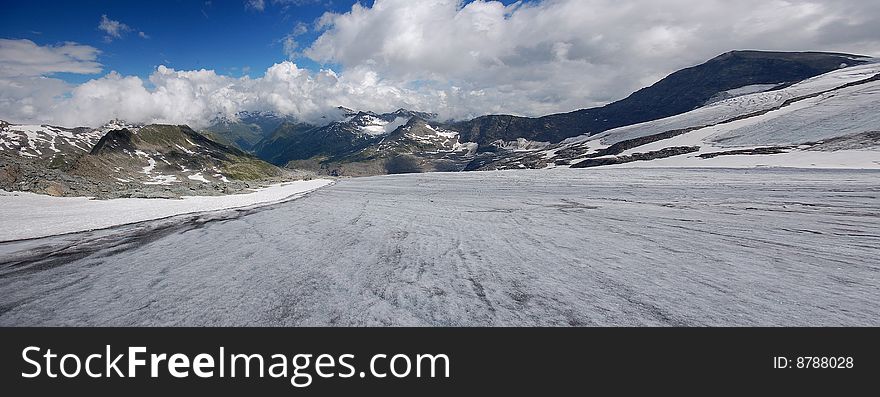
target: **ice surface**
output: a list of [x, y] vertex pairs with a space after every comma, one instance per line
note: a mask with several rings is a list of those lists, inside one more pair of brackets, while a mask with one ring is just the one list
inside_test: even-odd
[[29, 193], [0, 191], [0, 241], [31, 238], [111, 227], [111, 226], [167, 217], [180, 214], [241, 207], [262, 203], [274, 202], [324, 186], [332, 182], [326, 178], [308, 181], [298, 181], [274, 185], [251, 193], [220, 196], [185, 197], [179, 200], [163, 199], [142, 199], [128, 198], [108, 200], [93, 200], [83, 197], [54, 197]]
[[[655, 325], [659, 326], [748, 325], [880, 325], [880, 199], [880, 172], [844, 170], [555, 169], [551, 170], [404, 175], [344, 180], [302, 198], [253, 211], [223, 215], [217, 219], [111, 230], [0, 245], [0, 325], [482, 325]], [[12, 226], [27, 225], [26, 220], [3, 221]], [[69, 214], [81, 223], [85, 216]]]
[[722, 146], [773, 145], [797, 144], [857, 133], [880, 130], [880, 81], [840, 90], [798, 103], [770, 114], [775, 116], [765, 121], [737, 129], [729, 128], [725, 131], [711, 138], [718, 145]]

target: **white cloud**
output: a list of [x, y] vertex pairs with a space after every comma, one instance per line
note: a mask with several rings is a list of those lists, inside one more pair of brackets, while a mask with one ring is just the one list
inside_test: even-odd
[[96, 48], [71, 42], [55, 45], [40, 46], [30, 40], [24, 39], [15, 40], [5, 39], [0, 39], [0, 77], [31, 76], [37, 76], [50, 75], [54, 73], [71, 73], [92, 74], [101, 72], [101, 66], [96, 60], [100, 51]]
[[150, 39], [151, 37], [149, 35], [142, 31], [141, 31], [139, 32], [138, 33], [139, 37], [143, 38], [144, 39]]
[[312, 72], [299, 68], [293, 62], [286, 61], [274, 65], [258, 78], [243, 77], [237, 78], [221, 75], [212, 70], [178, 71], [160, 65], [149, 77], [148, 82], [136, 76], [123, 76], [114, 72], [72, 88], [64, 86], [46, 87], [47, 94], [40, 96], [41, 100], [27, 109], [16, 108], [14, 104], [31, 95], [26, 86], [16, 93], [5, 89], [0, 97], [0, 118], [8, 121], [49, 123], [67, 126], [97, 126], [117, 117], [133, 122], [183, 123], [196, 127], [205, 126], [213, 118], [219, 115], [230, 116], [241, 110], [271, 110], [296, 116], [305, 121], [319, 121], [324, 116], [334, 116], [336, 107], [341, 105], [361, 109], [390, 109], [401, 104], [408, 104], [420, 109], [420, 93], [385, 84], [370, 70], [353, 69], [343, 77], [330, 70]]
[[574, 109], [615, 100], [682, 67], [693, 65], [731, 49], [880, 51], [880, 2], [863, 0], [825, 1], [746, 0], [734, 2], [723, 0], [637, 0], [625, 2], [614, 0], [547, 0], [539, 2], [520, 2], [509, 6], [493, 1], [426, 0], [376, 0], [372, 8], [357, 4], [344, 14], [327, 13], [318, 21], [323, 33], [303, 54], [318, 61], [342, 64], [343, 68], [368, 67], [390, 82], [401, 84], [426, 81], [452, 95], [451, 85], [480, 95], [459, 95], [444, 111], [456, 116], [498, 111], [530, 115]]
[[40, 46], [29, 40], [24, 39], [18, 40], [0, 39], [0, 116], [16, 120], [34, 120], [53, 117], [52, 110], [59, 97], [72, 88], [62, 80], [46, 77], [56, 73], [69, 73], [92, 74], [101, 72], [101, 66], [96, 60], [100, 51], [93, 47], [70, 42], [54, 45]]
[[0, 77], [0, 119], [7, 121], [16, 121], [23, 122], [30, 121], [41, 122], [55, 119], [53, 112], [54, 107], [58, 100], [59, 96], [73, 88], [61, 80], [53, 78], [26, 76], [11, 78]]
[[[101, 67], [95, 61], [97, 50], [90, 47], [39, 47], [34, 53], [63, 54], [74, 60], [34, 61], [33, 72], [0, 88], [0, 120], [49, 122], [66, 125], [97, 125], [115, 117], [137, 122], [170, 122], [204, 126], [213, 116], [244, 110], [274, 110], [314, 121], [337, 106], [382, 111], [403, 107], [440, 113], [442, 117], [462, 118], [489, 113], [539, 115], [593, 106], [618, 99], [681, 68], [696, 64], [731, 49], [822, 50], [880, 54], [880, 1], [745, 0], [736, 2], [717, 0], [620, 1], [612, 0], [548, 0], [507, 5], [492, 1], [426, 0], [422, 1], [376, 0], [372, 8], [356, 4], [345, 14], [327, 13], [316, 22], [321, 36], [313, 43], [304, 45], [295, 27], [281, 44], [288, 57], [304, 56], [343, 67], [341, 72], [304, 70], [288, 60], [274, 65], [259, 76], [235, 78], [209, 70], [179, 71], [160, 66], [147, 80], [113, 73], [75, 87], [42, 76], [61, 71], [95, 72]], [[0, 61], [0, 73], [22, 73], [32, 67]], [[15, 40], [16, 45], [38, 47], [33, 42]]]
[[294, 59], [299, 55], [298, 51], [299, 45], [294, 36], [288, 35], [283, 38], [281, 42], [282, 46], [282, 51], [288, 59]]
[[265, 10], [265, 1], [263, 0], [246, 0], [245, 3], [246, 8], [249, 8], [261, 12]]
[[[282, 7], [282, 11], [287, 11], [292, 6], [300, 6], [319, 3], [324, 0], [271, 0], [272, 5], [279, 5]], [[245, 8], [255, 10], [261, 12], [266, 10], [266, 0], [245, 0]], [[327, 5], [332, 4], [332, 0], [327, 0]]]
[[110, 42], [115, 39], [119, 39], [124, 34], [134, 29], [119, 21], [113, 20], [107, 17], [107, 15], [102, 15], [98, 27], [98, 29], [106, 33], [105, 38], [104, 36], [105, 41]]
[[300, 50], [300, 44], [297, 38], [310, 31], [308, 25], [302, 22], [298, 22], [294, 27], [291, 33], [290, 33], [281, 39], [282, 51], [288, 60], [293, 60], [301, 55]]

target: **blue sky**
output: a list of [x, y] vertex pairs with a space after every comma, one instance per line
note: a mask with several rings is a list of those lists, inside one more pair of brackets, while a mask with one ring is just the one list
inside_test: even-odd
[[[146, 76], [161, 64], [180, 70], [214, 69], [219, 73], [238, 76], [244, 73], [242, 68], [250, 68], [251, 74], [260, 73], [273, 64], [285, 59], [280, 39], [292, 32], [298, 22], [310, 24], [327, 11], [344, 12], [351, 9], [353, 1], [302, 2], [304, 5], [274, 4], [268, 0], [263, 11], [247, 7], [244, 1], [227, 0], [199, 1], [177, 0], [156, 0], [147, 2], [79, 0], [75, 1], [35, 1], [4, 2], [0, 38], [29, 39], [41, 45], [70, 41], [93, 46], [102, 51], [98, 61], [104, 65], [104, 72], [114, 70], [124, 75]], [[97, 28], [103, 14], [132, 28], [110, 42], [104, 40], [106, 33]], [[59, 74], [68, 82], [79, 82], [96, 77], [95, 75]], [[296, 61], [301, 66], [314, 69], [318, 66], [309, 60], [301, 58]], [[315, 37], [311, 30], [299, 39], [306, 44]], [[141, 38], [138, 32], [144, 32], [149, 38]], [[366, 5], [371, 5], [372, 1], [361, 1]]]
[[[263, 11], [248, 6], [246, 0], [173, 0], [127, 1], [88, 0], [62, 1], [31, 0], [4, 3], [0, 37], [11, 39], [30, 39], [41, 46], [70, 41], [93, 46], [102, 51], [97, 61], [104, 65], [104, 73], [113, 70], [125, 75], [147, 76], [160, 64], [179, 70], [213, 69], [222, 74], [237, 76], [247, 74], [257, 76], [273, 64], [286, 59], [281, 41], [301, 23], [311, 25], [326, 12], [344, 13], [351, 10], [354, 0], [265, 0]], [[103, 15], [128, 26], [131, 30], [108, 42], [106, 33], [97, 28]], [[321, 65], [305, 57], [297, 57], [293, 60], [301, 67], [316, 70], [322, 66], [342, 68], [332, 62]], [[81, 83], [98, 75], [58, 73], [56, 77], [72, 83]], [[317, 36], [313, 28], [297, 38], [304, 48]], [[374, 0], [361, 0], [360, 4], [371, 8]], [[516, 0], [502, 0], [503, 4], [512, 4]], [[148, 38], [139, 37], [142, 31]]]

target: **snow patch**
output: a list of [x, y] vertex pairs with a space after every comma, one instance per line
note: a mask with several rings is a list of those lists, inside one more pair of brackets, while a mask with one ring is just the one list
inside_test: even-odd
[[186, 153], [192, 155], [196, 153], [180, 145], [175, 145], [177, 148]]
[[201, 172], [194, 174], [187, 177], [188, 179], [198, 181], [205, 183], [210, 183], [210, 181], [205, 178], [202, 174]]
[[185, 197], [179, 200], [126, 198], [107, 200], [93, 200], [83, 197], [55, 197], [24, 192], [7, 192], [0, 189], [0, 241], [32, 238], [98, 229], [119, 225], [156, 219], [183, 214], [245, 207], [259, 204], [276, 202], [326, 186], [333, 181], [324, 179], [306, 180], [278, 184], [256, 190], [252, 193], [221, 196], [207, 196]]
[[370, 124], [358, 127], [360, 131], [364, 134], [372, 136], [386, 135], [392, 132], [401, 126], [405, 125], [410, 119], [403, 117], [397, 117], [391, 122], [386, 121], [372, 116], [365, 116], [362, 118]]
[[230, 182], [226, 176], [219, 173], [215, 174], [212, 176], [219, 179], [222, 181], [227, 183]]
[[153, 175], [151, 181], [144, 182], [145, 185], [164, 185], [172, 183], [179, 182], [176, 176], [172, 175], [167, 175], [161, 174], [159, 175]]

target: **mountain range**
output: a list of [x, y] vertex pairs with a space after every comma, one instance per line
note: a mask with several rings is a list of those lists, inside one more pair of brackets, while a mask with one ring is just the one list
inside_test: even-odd
[[600, 107], [533, 118], [510, 115], [488, 115], [469, 120], [441, 120], [433, 113], [402, 109], [386, 113], [337, 107], [335, 114], [316, 124], [268, 111], [242, 111], [231, 117], [217, 116], [208, 127], [197, 132], [186, 126], [131, 125], [117, 120], [98, 128], [70, 128], [0, 123], [0, 188], [63, 195], [90, 195], [98, 197], [162, 197], [186, 194], [219, 194], [246, 190], [253, 185], [309, 175], [358, 176], [415, 172], [492, 170], [522, 168], [619, 166], [632, 163], [694, 166], [744, 164], [759, 162], [788, 164], [774, 159], [796, 159], [827, 153], [878, 148], [879, 119], [876, 110], [880, 104], [880, 65], [873, 58], [839, 53], [732, 51], [690, 68], [683, 69], [623, 99]]
[[[525, 153], [551, 150], [569, 139], [591, 136], [618, 128], [671, 117], [739, 97], [768, 92], [779, 92], [801, 81], [831, 72], [872, 62], [871, 58], [856, 55], [820, 52], [796, 52], [730, 51], [699, 65], [680, 70], [624, 99], [599, 107], [533, 118], [508, 115], [487, 115], [464, 121], [441, 121], [434, 114], [415, 112], [403, 109], [383, 114], [341, 108], [344, 118], [320, 126], [288, 119], [271, 132], [265, 130], [262, 140], [251, 146], [238, 146], [275, 165], [310, 170], [323, 174], [358, 176], [402, 172], [455, 171], [509, 168], [511, 164], [531, 168], [547, 166], [547, 161], [528, 160], [517, 162]], [[208, 128], [211, 134], [227, 140], [233, 140], [240, 125], [224, 130], [218, 124]]]

